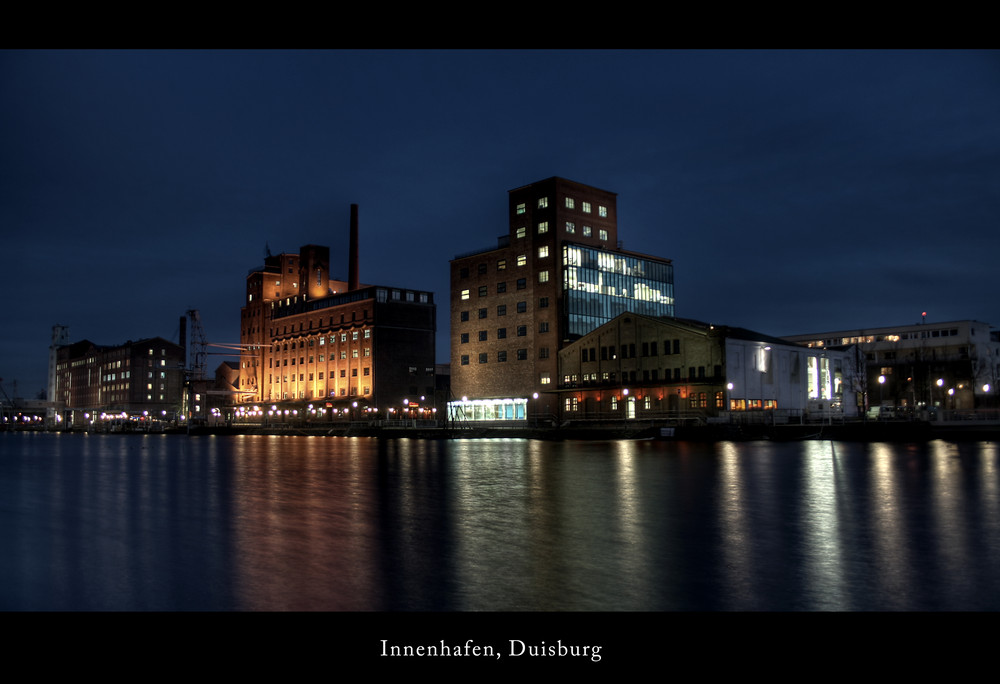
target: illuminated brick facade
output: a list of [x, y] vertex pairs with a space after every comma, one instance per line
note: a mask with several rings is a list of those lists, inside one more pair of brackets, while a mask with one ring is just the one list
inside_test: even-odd
[[435, 306], [431, 292], [402, 288], [362, 285], [350, 290], [348, 282], [329, 278], [329, 248], [307, 244], [297, 254], [268, 255], [263, 266], [252, 270], [247, 278], [246, 300], [241, 312], [241, 355], [238, 385], [240, 403], [274, 403], [303, 404], [321, 400], [333, 406], [354, 405], [384, 409], [401, 406], [404, 401], [418, 403], [420, 395], [433, 397], [435, 384]]

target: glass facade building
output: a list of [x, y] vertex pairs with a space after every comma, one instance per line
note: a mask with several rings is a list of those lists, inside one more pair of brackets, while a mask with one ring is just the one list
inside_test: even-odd
[[567, 318], [567, 334], [570, 339], [576, 339], [627, 311], [648, 316], [674, 316], [673, 268], [670, 263], [640, 256], [598, 249], [581, 245], [567, 243], [563, 245], [562, 261], [564, 310]]

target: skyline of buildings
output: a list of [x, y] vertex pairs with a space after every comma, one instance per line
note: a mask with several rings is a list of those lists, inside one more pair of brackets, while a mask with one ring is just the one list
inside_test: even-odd
[[[746, 384], [723, 383], [741, 352], [722, 350], [721, 363], [695, 364], [659, 338], [616, 344], [575, 343], [615, 321], [615, 334], [621, 338], [626, 312], [641, 320], [674, 318], [673, 261], [622, 249], [618, 228], [617, 194], [559, 177], [552, 177], [508, 191], [508, 233], [499, 237], [496, 246], [457, 255], [450, 263], [450, 396], [453, 417], [492, 420], [525, 420], [529, 414], [554, 418], [602, 413], [589, 403], [609, 384], [647, 386], [646, 394], [614, 395], [615, 404], [626, 400], [625, 417], [637, 416], [631, 403], [641, 399], [646, 415], [679, 415], [685, 409], [703, 413], [773, 407], [803, 410], [808, 402], [796, 399], [791, 406], [760, 388], [754, 397]], [[351, 205], [347, 282], [331, 277], [330, 247], [304, 244], [297, 253], [266, 254], [264, 264], [249, 270], [241, 316], [239, 361], [225, 371], [233, 404], [251, 405], [322, 401], [325, 409], [432, 407], [440, 400], [435, 359], [436, 308], [431, 291], [360, 284], [357, 205]], [[935, 401], [934, 381], [955, 408], [972, 408], [994, 394], [1000, 369], [1000, 335], [983, 322], [956, 322], [774, 338], [755, 332], [744, 338], [777, 344], [800, 343], [828, 352], [853, 343], [865, 350], [868, 395], [912, 406]], [[142, 404], [141, 377], [131, 378], [133, 352], [115, 351], [122, 359], [105, 358], [109, 351], [86, 340], [70, 344], [65, 326], [54, 326], [50, 354], [50, 395], [68, 409]], [[844, 408], [843, 368], [820, 367], [811, 356], [800, 376], [807, 400], [824, 399]], [[167, 385], [166, 376], [146, 378], [147, 402], [180, 400], [156, 398]], [[749, 331], [680, 318], [672, 324], [714, 328]], [[642, 358], [658, 357], [653, 365], [644, 361], [628, 368], [639, 344]], [[179, 362], [171, 361], [171, 369], [187, 368], [183, 343]], [[849, 388], [863, 398], [864, 387]]]

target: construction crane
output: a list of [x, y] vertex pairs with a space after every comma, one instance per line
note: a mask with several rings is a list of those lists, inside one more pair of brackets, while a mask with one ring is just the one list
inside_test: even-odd
[[200, 321], [200, 315], [199, 310], [193, 309], [189, 309], [186, 313], [190, 321], [190, 344], [191, 354], [190, 358], [191, 362], [190, 370], [192, 379], [197, 380], [203, 380], [206, 376], [206, 350], [207, 344], [203, 328]]

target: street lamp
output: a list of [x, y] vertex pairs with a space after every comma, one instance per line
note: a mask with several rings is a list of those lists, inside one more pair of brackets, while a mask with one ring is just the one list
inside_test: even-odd
[[886, 381], [886, 377], [883, 375], [878, 376], [878, 380], [880, 391], [880, 409], [883, 402], [883, 387]]

